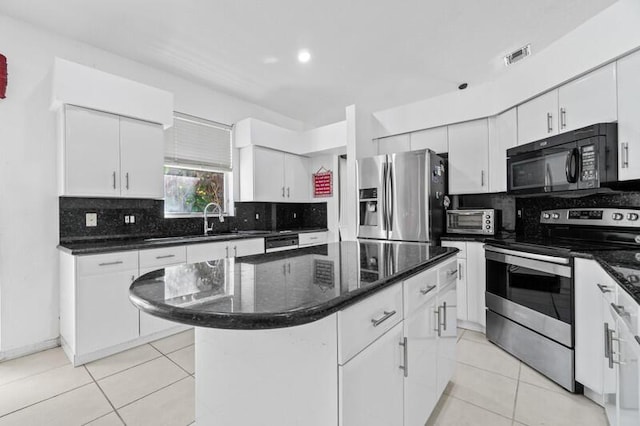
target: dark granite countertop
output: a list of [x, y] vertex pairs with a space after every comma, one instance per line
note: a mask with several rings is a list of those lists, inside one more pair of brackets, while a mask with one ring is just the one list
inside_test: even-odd
[[130, 287], [130, 300], [142, 311], [173, 321], [197, 326], [230, 329], [264, 329], [288, 327], [308, 323], [322, 318], [359, 301], [382, 289], [454, 255], [458, 250], [451, 248], [435, 247], [419, 243], [364, 241], [344, 241], [294, 250], [168, 267], [141, 276]]
[[64, 242], [58, 245], [58, 249], [67, 253], [75, 255], [88, 255], [133, 250], [159, 248], [179, 245], [227, 241], [237, 239], [262, 238], [275, 235], [296, 234], [312, 232], [322, 232], [328, 230], [325, 228], [314, 228], [310, 229], [300, 229], [281, 231], [242, 231], [213, 234], [207, 236], [201, 235], [172, 236], [162, 237], [140, 238], [125, 238], [101, 240], [91, 240], [68, 242]]

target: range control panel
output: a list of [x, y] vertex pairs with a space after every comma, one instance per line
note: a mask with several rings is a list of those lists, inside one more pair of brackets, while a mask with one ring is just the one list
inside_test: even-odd
[[540, 221], [541, 224], [558, 224], [579, 225], [617, 227], [640, 227], [640, 209], [597, 208], [583, 208], [579, 209], [565, 209], [547, 210], [541, 212]]

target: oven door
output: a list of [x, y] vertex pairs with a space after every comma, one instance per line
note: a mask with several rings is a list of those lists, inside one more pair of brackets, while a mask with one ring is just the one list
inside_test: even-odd
[[520, 154], [509, 157], [507, 161], [508, 193], [533, 193], [574, 190], [578, 188], [578, 182], [580, 175], [580, 152], [576, 142], [556, 146]]
[[485, 246], [486, 268], [486, 301], [488, 309], [562, 344], [570, 348], [573, 347], [572, 325], [573, 321], [573, 294], [572, 269], [569, 259], [504, 249], [499, 247]]

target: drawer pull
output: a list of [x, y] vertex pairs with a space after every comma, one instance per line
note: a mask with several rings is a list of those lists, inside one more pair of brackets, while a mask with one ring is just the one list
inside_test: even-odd
[[408, 341], [407, 337], [404, 337], [402, 342], [399, 342], [399, 345], [403, 347], [403, 365], [402, 365], [398, 367], [404, 371], [404, 377], [408, 377]]
[[449, 270], [447, 273], [448, 276], [452, 276], [453, 275], [458, 274], [458, 269], [452, 269], [454, 270]]
[[123, 261], [115, 261], [113, 262], [109, 262], [99, 263], [99, 266], [110, 266], [114, 265], [123, 264]]
[[319, 238], [317, 237], [309, 237], [309, 240], [316, 240]]
[[636, 335], [634, 337], [638, 344], [640, 344], [640, 337]]
[[597, 284], [597, 286], [603, 294], [604, 293], [611, 292], [612, 290], [607, 286], [601, 284]]
[[168, 254], [170, 255], [166, 255], [156, 256], [156, 259], [162, 259], [175, 257], [175, 255], [173, 254]]
[[611, 303], [611, 305], [615, 312], [622, 317], [629, 316], [631, 315], [627, 312], [625, 310], [623, 305], [617, 305], [613, 303]]
[[437, 286], [433, 285], [431, 286], [430, 286], [420, 289], [420, 293], [424, 295], [428, 294], [431, 291]]
[[376, 327], [397, 313], [394, 309], [393, 311], [384, 311], [384, 315], [378, 319], [371, 319], [371, 321], [374, 327]]

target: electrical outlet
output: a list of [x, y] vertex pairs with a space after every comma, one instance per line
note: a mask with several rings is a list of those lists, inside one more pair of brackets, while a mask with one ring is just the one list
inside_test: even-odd
[[96, 227], [97, 225], [97, 213], [86, 213], [86, 227]]
[[255, 219], [258, 220], [259, 220], [259, 213], [256, 213], [255, 215]]
[[297, 213], [294, 212], [293, 214], [293, 218], [296, 219], [297, 217]]
[[130, 222], [130, 217], [129, 215], [125, 215], [124, 218], [124, 222], [125, 224], [129, 224]]
[[130, 224], [135, 224], [135, 215], [130, 215]]

